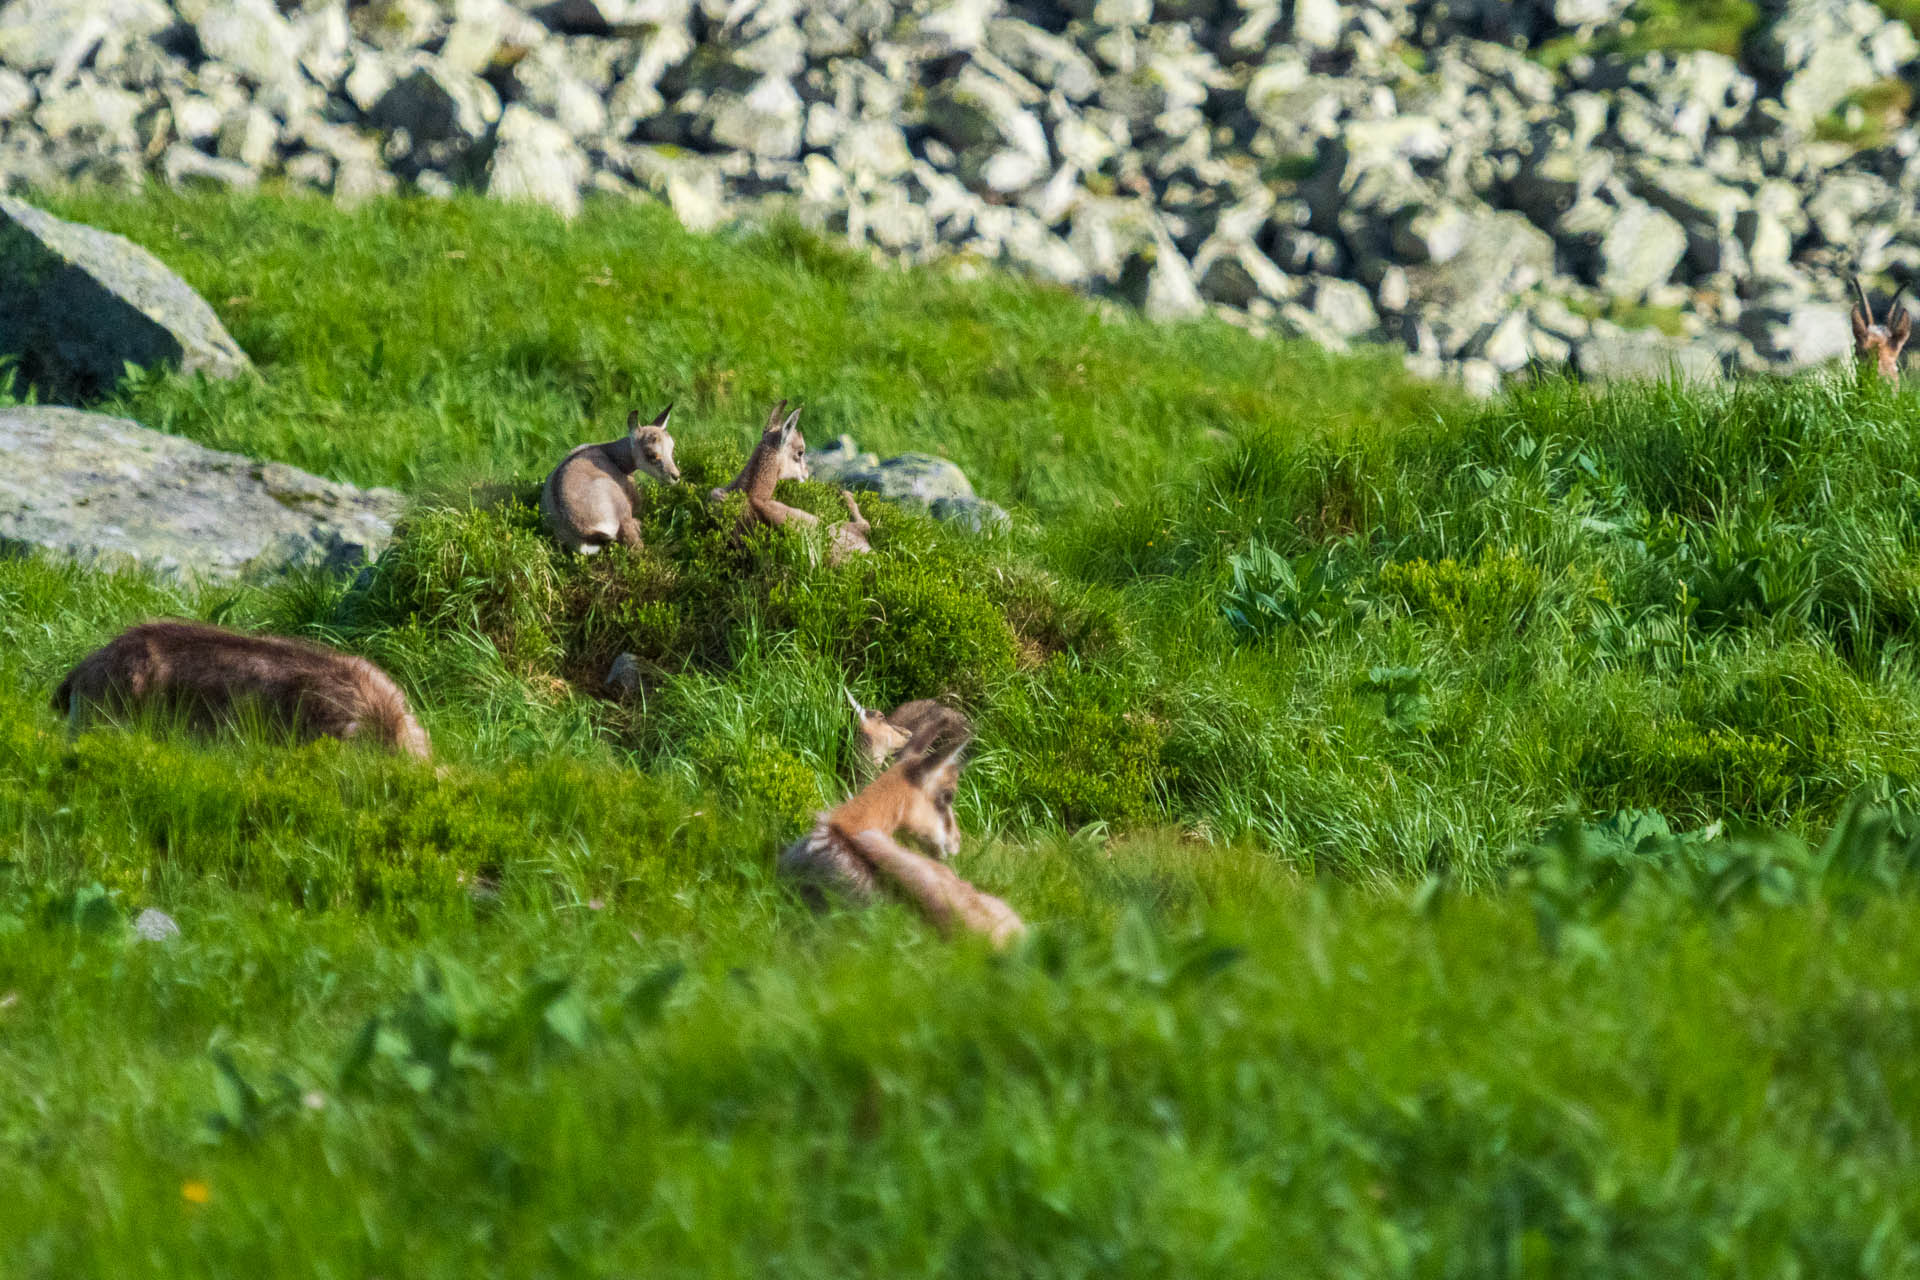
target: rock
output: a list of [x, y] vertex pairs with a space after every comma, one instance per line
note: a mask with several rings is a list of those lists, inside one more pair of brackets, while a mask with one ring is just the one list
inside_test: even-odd
[[168, 147], [162, 158], [161, 171], [168, 185], [176, 189], [200, 185], [232, 190], [251, 190], [259, 184], [257, 171], [238, 161], [209, 155], [185, 143], [177, 143]]
[[1576, 362], [1581, 376], [1599, 382], [1678, 376], [1693, 381], [1709, 380], [1719, 376], [1721, 366], [1718, 353], [1706, 345], [1673, 340], [1654, 330], [1623, 330], [1611, 325], [1595, 327], [1593, 334], [1575, 344]]
[[[423, 60], [382, 92], [369, 114], [369, 121], [378, 127], [405, 133], [411, 141], [450, 149], [451, 154], [461, 154], [484, 139], [490, 126], [499, 119], [501, 110], [498, 95], [486, 81], [456, 71], [433, 60]], [[433, 163], [429, 167], [443, 167], [443, 163]]]
[[1615, 297], [1638, 299], [1670, 278], [1687, 249], [1687, 233], [1674, 218], [1641, 201], [1631, 201], [1617, 213], [1599, 244], [1598, 286]]
[[24, 76], [0, 66], [0, 124], [18, 118], [31, 109], [35, 101], [34, 89]]
[[1853, 347], [1847, 307], [1807, 302], [1750, 306], [1741, 316], [1741, 329], [1751, 337], [1760, 353], [1771, 362], [1792, 369], [1808, 367], [1851, 354]]
[[106, 393], [119, 382], [128, 363], [142, 368], [167, 364], [216, 377], [231, 377], [250, 365], [208, 304], [150, 253], [122, 237], [60, 220], [22, 201], [0, 198], [0, 351], [21, 356], [21, 373], [29, 383], [57, 395], [93, 396]]
[[773, 158], [791, 158], [800, 151], [804, 122], [803, 104], [790, 82], [780, 77], [767, 76], [744, 95], [716, 95], [711, 107], [710, 131], [714, 142], [755, 155]]
[[1330, 49], [1337, 43], [1345, 22], [1345, 16], [1337, 0], [1293, 0], [1292, 33], [1295, 41], [1309, 48]]
[[1313, 313], [1326, 327], [1344, 339], [1357, 338], [1374, 330], [1379, 323], [1369, 291], [1359, 283], [1336, 279], [1323, 279], [1316, 285], [1312, 306]]
[[906, 453], [878, 461], [873, 453], [860, 451], [849, 436], [842, 435], [824, 448], [809, 451], [809, 463], [815, 479], [839, 487], [878, 494], [881, 498], [911, 509], [922, 510], [943, 521], [957, 523], [976, 532], [1007, 525], [1010, 517], [997, 505], [978, 498], [963, 471], [949, 460], [923, 453]]
[[518, 104], [507, 108], [501, 119], [489, 165], [487, 192], [499, 198], [544, 204], [570, 219], [581, 209], [581, 192], [591, 166], [566, 129]]
[[1895, 74], [1920, 51], [1920, 44], [1903, 22], [1893, 20], [1868, 0], [1775, 0], [1776, 13], [1755, 42], [1754, 52], [1760, 64], [1785, 80], [1778, 96], [1788, 118], [1806, 128], [1833, 111], [1849, 96]]
[[261, 88], [270, 108], [289, 118], [318, 96], [306, 80], [300, 63], [301, 45], [299, 37], [270, 0], [203, 0], [183, 6], [194, 23], [199, 42], [207, 55]]
[[1473, 213], [1469, 232], [1457, 253], [1444, 262], [1406, 268], [1409, 307], [1427, 317], [1441, 354], [1454, 355], [1508, 311], [1511, 297], [1552, 276], [1555, 250], [1551, 239], [1518, 213], [1502, 211]]
[[77, 63], [90, 47], [111, 34], [125, 42], [144, 40], [170, 26], [175, 20], [162, 0], [14, 0], [0, 7], [0, 63], [20, 73], [46, 72], [67, 59]]
[[604, 679], [604, 685], [620, 696], [630, 695], [639, 689], [641, 682], [640, 668], [637, 656], [629, 652], [623, 652], [615, 657]]
[[218, 451], [122, 419], [56, 407], [0, 408], [0, 544], [36, 548], [83, 561], [125, 559], [157, 572], [224, 581], [304, 565], [344, 567], [368, 557], [386, 542], [403, 507], [403, 496], [388, 490], [363, 490], [317, 477], [292, 467]]
[[181, 929], [172, 917], [154, 907], [141, 910], [132, 923], [132, 931], [137, 938], [147, 941], [162, 942], [170, 941], [181, 936]]

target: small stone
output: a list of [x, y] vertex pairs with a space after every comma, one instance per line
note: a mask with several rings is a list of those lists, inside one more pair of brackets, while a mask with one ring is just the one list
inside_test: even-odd
[[146, 908], [141, 911], [132, 923], [132, 930], [136, 937], [143, 940], [157, 942], [169, 941], [181, 936], [181, 929], [172, 917], [155, 908]]
[[639, 689], [641, 682], [640, 666], [636, 655], [624, 651], [614, 659], [604, 679], [604, 685], [620, 696], [630, 695]]
[[1344, 339], [1357, 338], [1374, 330], [1378, 325], [1378, 318], [1368, 291], [1361, 284], [1339, 279], [1323, 279], [1316, 286], [1312, 306], [1314, 316], [1329, 329]]

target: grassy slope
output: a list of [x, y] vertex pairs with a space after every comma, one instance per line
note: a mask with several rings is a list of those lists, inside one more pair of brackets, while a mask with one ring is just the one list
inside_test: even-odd
[[[1599, 401], [1551, 386], [1480, 413], [1429, 398], [1373, 359], [1338, 360], [1205, 325], [1155, 330], [1022, 285], [879, 271], [794, 235], [694, 239], [649, 211], [597, 207], [574, 228], [496, 205], [382, 203], [348, 219], [314, 203], [153, 199], [60, 205], [154, 246], [208, 295], [263, 366], [260, 380], [218, 387], [160, 378], [126, 392], [127, 413], [205, 441], [453, 501], [394, 557], [416, 567], [445, 552], [453, 585], [355, 608], [336, 582], [196, 593], [29, 560], [0, 565], [0, 1202], [7, 1274], [1140, 1273], [1272, 1274], [1278, 1257], [1320, 1274], [1910, 1273], [1920, 1262], [1911, 1240], [1913, 906], [1903, 892], [1821, 889], [1788, 844], [1711, 844], [1697, 876], [1644, 876], [1616, 914], [1597, 911], [1614, 865], [1443, 899], [1431, 887], [1496, 880], [1557, 808], [1660, 808], [1680, 826], [1749, 817], [1817, 836], [1853, 790], [1916, 766], [1912, 625], [1920, 605], [1920, 438], [1911, 401], [1815, 378], [1711, 399], [1650, 388]], [[889, 525], [870, 590], [929, 571], [996, 584], [1037, 574], [1053, 607], [1090, 611], [1114, 638], [984, 673], [972, 696], [983, 733], [961, 816], [998, 834], [962, 862], [1042, 926], [1034, 947], [1007, 961], [937, 944], [900, 911], [811, 921], [767, 878], [794, 815], [726, 761], [777, 761], [810, 802], [839, 793], [846, 745], [839, 689], [893, 678], [834, 617], [812, 638], [760, 602], [732, 619], [709, 659], [657, 673], [644, 708], [610, 707], [562, 684], [591, 626], [556, 633], [549, 658], [502, 651], [501, 612], [408, 614], [394, 600], [467, 605], [499, 585], [504, 546], [559, 600], [595, 602], [658, 564], [552, 565], [463, 504], [468, 485], [535, 479], [558, 449], [667, 398], [695, 463], [722, 468], [776, 396], [801, 395], [815, 440], [845, 429], [874, 449], [942, 447], [1021, 518], [1015, 536], [980, 546], [910, 522]], [[330, 636], [378, 655], [407, 680], [448, 763], [439, 773], [328, 746], [219, 745], [100, 731], [67, 747], [42, 701], [65, 663], [132, 618], [172, 610]], [[829, 600], [849, 581], [774, 550], [738, 564]], [[668, 569], [693, 576], [699, 543], [672, 508], [649, 516]], [[156, 902], [180, 917], [187, 937], [163, 948], [128, 940], [123, 917]], [[1093, 785], [1116, 760], [1140, 773], [1132, 798]], [[1088, 750], [1149, 723], [1135, 757]]]

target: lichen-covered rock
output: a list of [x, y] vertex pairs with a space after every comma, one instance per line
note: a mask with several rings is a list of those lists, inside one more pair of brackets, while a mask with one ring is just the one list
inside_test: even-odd
[[0, 545], [39, 549], [85, 562], [126, 562], [165, 574], [218, 581], [269, 574], [296, 566], [346, 567], [370, 557], [385, 543], [404, 505], [402, 494], [329, 481], [283, 464], [253, 460], [145, 428], [131, 421], [67, 408], [37, 406], [0, 409]]
[[22, 201], [0, 198], [0, 353], [19, 356], [21, 373], [31, 385], [60, 397], [101, 395], [117, 384], [129, 363], [139, 367], [168, 365], [217, 377], [232, 377], [250, 365], [209, 304], [150, 253], [122, 237], [56, 218]]

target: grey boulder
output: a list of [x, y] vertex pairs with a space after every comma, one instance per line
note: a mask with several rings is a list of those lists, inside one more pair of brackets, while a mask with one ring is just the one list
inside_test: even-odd
[[331, 482], [287, 465], [221, 452], [117, 418], [67, 408], [26, 406], [0, 409], [0, 546], [46, 551], [84, 562], [124, 562], [173, 576], [218, 580], [263, 576], [295, 566], [346, 567], [370, 557], [388, 539], [405, 501], [400, 493]]
[[19, 200], [0, 198], [0, 354], [17, 355], [28, 383], [62, 396], [95, 396], [113, 389], [127, 366], [169, 365], [218, 377], [231, 377], [251, 365], [206, 301], [148, 251], [117, 235], [63, 221]]
[[979, 498], [962, 469], [949, 460], [917, 451], [880, 459], [870, 452], [861, 452], [845, 434], [826, 447], [808, 452], [814, 479], [844, 488], [874, 493], [887, 501], [925, 512], [942, 521], [957, 523], [976, 532], [1009, 524], [1008, 514], [996, 504]]

